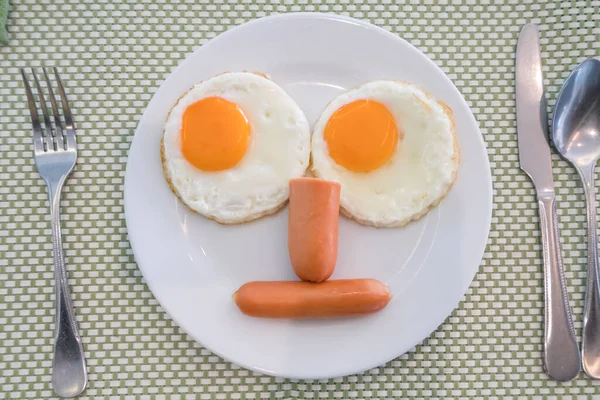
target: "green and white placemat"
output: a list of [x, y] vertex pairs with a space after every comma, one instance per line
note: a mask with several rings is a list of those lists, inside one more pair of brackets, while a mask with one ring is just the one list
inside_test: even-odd
[[[522, 25], [531, 21], [540, 24], [546, 82], [550, 106], [569, 71], [585, 58], [600, 55], [600, 1], [409, 1], [287, 0], [281, 3], [264, 0], [225, 1], [109, 0], [13, 0], [9, 17], [10, 42], [0, 52], [0, 399], [54, 399], [50, 381], [53, 326], [53, 274], [46, 190], [31, 157], [30, 121], [18, 67], [57, 65], [66, 83], [79, 134], [80, 158], [63, 196], [63, 233], [72, 290], [86, 353], [90, 382], [83, 399], [157, 398], [162, 399], [302, 399], [469, 398], [549, 397], [566, 399], [600, 397], [600, 385], [582, 376], [566, 385], [550, 381], [542, 370], [543, 289], [537, 209], [531, 183], [518, 168], [514, 102], [514, 57], [517, 35]], [[490, 240], [480, 270], [461, 304], [438, 330], [412, 351], [387, 364], [360, 375], [325, 381], [300, 382], [262, 376], [230, 364], [197, 345], [170, 320], [150, 293], [134, 261], [127, 238], [123, 206], [123, 181], [128, 149], [139, 118], [162, 80], [192, 51], [227, 29], [260, 16], [293, 11], [332, 12], [367, 20], [401, 36], [426, 53], [449, 75], [471, 106], [486, 141], [493, 174], [495, 202]], [[577, 331], [581, 329], [586, 260], [584, 203], [581, 185], [573, 169], [555, 155], [554, 164], [566, 272]]]

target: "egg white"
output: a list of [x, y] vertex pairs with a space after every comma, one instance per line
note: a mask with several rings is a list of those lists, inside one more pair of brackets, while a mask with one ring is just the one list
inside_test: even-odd
[[[277, 85], [265, 77], [248, 72], [222, 74], [197, 84], [181, 97], [171, 110], [165, 125], [161, 151], [164, 173], [172, 190], [193, 211], [224, 224], [235, 224], [249, 221], [276, 212], [284, 205], [289, 195], [288, 183], [290, 179], [304, 176], [309, 163], [310, 153], [310, 128], [306, 118], [296, 103]], [[232, 168], [221, 171], [203, 171], [195, 167], [184, 158], [181, 148], [181, 130], [183, 113], [188, 106], [202, 99], [215, 96], [236, 103], [247, 117], [251, 130], [249, 145], [242, 159]]]
[[[343, 213], [363, 224], [379, 227], [398, 227], [420, 218], [439, 203], [449, 190], [455, 180], [459, 165], [459, 154], [452, 111], [446, 106], [413, 84], [393, 81], [373, 81], [342, 94], [333, 100], [322, 113], [314, 128], [311, 146], [312, 154], [312, 172], [316, 177], [341, 183], [341, 204]], [[360, 99], [374, 100], [386, 106], [394, 118], [400, 134], [395, 151], [386, 164], [371, 172], [353, 172], [339, 165], [330, 157], [327, 144], [324, 138], [324, 130], [333, 113], [344, 105]]]

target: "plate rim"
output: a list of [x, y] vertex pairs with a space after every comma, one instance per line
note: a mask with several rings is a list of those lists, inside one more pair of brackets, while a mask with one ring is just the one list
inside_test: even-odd
[[[438, 327], [442, 325], [463, 300], [469, 288], [475, 279], [482, 264], [491, 230], [493, 211], [493, 180], [487, 146], [477, 120], [465, 98], [445, 72], [430, 58], [415, 46], [400, 36], [381, 27], [367, 21], [333, 13], [305, 12], [290, 12], [292, 13], [275, 14], [251, 20], [235, 26], [217, 35], [187, 55], [169, 74], [161, 84], [148, 102], [135, 130], [128, 153], [123, 188], [123, 200], [127, 234], [135, 262], [153, 296], [168, 316], [178, 327], [197, 343], [212, 353], [226, 361], [249, 370], [276, 377], [305, 380], [320, 379], [329, 379], [362, 373], [381, 366], [398, 357], [409, 352], [432, 335]], [[152, 104], [172, 77], [181, 69], [183, 64], [196, 53], [203, 49], [217, 45], [221, 39], [235, 33], [242, 28], [275, 20], [300, 19], [320, 19], [347, 22], [374, 31], [407, 46], [420, 55], [422, 59], [430, 64], [451, 83], [452, 90], [459, 96], [462, 104], [468, 111], [468, 117], [476, 128], [479, 134], [468, 140], [477, 140], [480, 147], [485, 154], [485, 174], [488, 184], [488, 189], [485, 193], [487, 213], [485, 224], [486, 234], [482, 236], [477, 248], [482, 249], [477, 252], [479, 262], [467, 284], [460, 287], [461, 297], [454, 302], [446, 302], [451, 306], [443, 308], [445, 317], [431, 328], [430, 323], [427, 327], [428, 334], [414, 343], [404, 352], [370, 363], [368, 367], [350, 368], [341, 373], [327, 376], [314, 376], [309, 374], [300, 376], [280, 373], [276, 371], [272, 371], [242, 362], [232, 360], [211, 348], [207, 347], [179, 321], [172, 317], [169, 307], [165, 306], [155, 291], [155, 282], [144, 273], [144, 269], [139, 262], [140, 248], [133, 242], [130, 226], [132, 226], [131, 213], [127, 210], [135, 206], [129, 204], [127, 192], [128, 184], [132, 179], [129, 154], [137, 141], [141, 140], [140, 125], [148, 116]]]

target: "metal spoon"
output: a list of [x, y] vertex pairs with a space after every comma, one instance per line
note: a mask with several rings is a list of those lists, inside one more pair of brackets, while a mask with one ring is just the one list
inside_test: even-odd
[[600, 379], [600, 276], [598, 254], [597, 221], [595, 181], [594, 168], [600, 156], [600, 60], [588, 59], [579, 65], [567, 78], [559, 94], [554, 112], [552, 135], [555, 146], [562, 156], [573, 164], [579, 173], [583, 183], [587, 204], [588, 252], [587, 283], [581, 348], [583, 368], [587, 375], [594, 379]]

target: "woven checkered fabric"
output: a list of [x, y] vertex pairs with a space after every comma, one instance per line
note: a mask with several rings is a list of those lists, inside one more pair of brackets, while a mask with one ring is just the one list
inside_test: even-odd
[[[543, 291], [537, 208], [531, 183], [518, 168], [514, 92], [514, 61], [517, 36], [522, 24], [532, 21], [540, 25], [546, 86], [551, 107], [567, 73], [585, 58], [600, 55], [600, 1], [405, 1], [291, 0], [280, 3], [263, 0], [230, 1], [68, 0], [13, 0], [9, 19], [10, 43], [0, 51], [0, 399], [53, 399], [50, 379], [53, 326], [53, 273], [46, 191], [32, 160], [30, 121], [18, 67], [58, 65], [67, 88], [79, 133], [79, 160], [63, 195], [63, 235], [72, 292], [86, 352], [90, 384], [82, 399], [349, 399], [426, 398], [491, 398], [544, 397], [562, 399], [600, 396], [600, 386], [583, 376], [565, 385], [550, 381], [542, 369]], [[400, 358], [360, 375], [325, 381], [300, 382], [261, 376], [226, 362], [195, 343], [172, 322], [150, 293], [134, 260], [126, 234], [123, 204], [123, 182], [128, 149], [140, 116], [159, 85], [186, 56], [218, 34], [241, 23], [266, 15], [298, 11], [333, 12], [369, 21], [402, 36], [434, 60], [454, 82], [472, 108], [486, 142], [493, 175], [494, 197], [493, 221], [488, 246], [476, 278], [458, 308], [428, 339]], [[586, 258], [583, 190], [575, 171], [557, 156], [553, 158], [564, 259], [576, 329], [581, 330]]]

